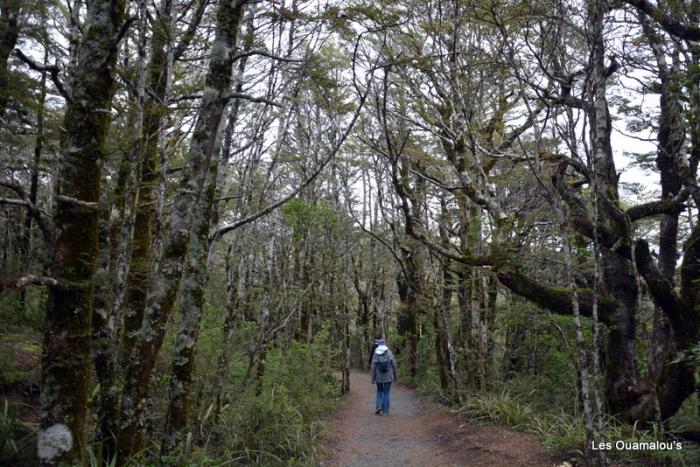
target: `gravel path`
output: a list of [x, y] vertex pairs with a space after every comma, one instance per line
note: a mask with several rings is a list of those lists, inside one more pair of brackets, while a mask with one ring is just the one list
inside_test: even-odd
[[337, 413], [330, 423], [329, 430], [333, 439], [329, 446], [330, 457], [320, 464], [326, 466], [361, 467], [380, 466], [386, 467], [415, 466], [541, 466], [556, 464], [535, 436], [495, 426], [468, 426], [454, 415], [422, 401], [413, 390], [400, 384], [393, 385], [391, 392], [391, 414], [385, 417], [374, 415], [375, 387], [370, 384], [370, 376], [365, 373], [351, 373], [351, 392], [341, 403]]

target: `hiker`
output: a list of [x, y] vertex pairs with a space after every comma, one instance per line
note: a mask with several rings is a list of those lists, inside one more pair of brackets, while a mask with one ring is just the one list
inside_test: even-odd
[[386, 345], [385, 339], [381, 338], [377, 338], [379, 339], [375, 339], [370, 352], [369, 354], [369, 358], [368, 365], [372, 366], [371, 365], [374, 355], [374, 353], [376, 349], [379, 345]]
[[375, 415], [389, 415], [390, 405], [390, 395], [391, 384], [397, 380], [397, 370], [395, 361], [393, 355], [386, 345], [385, 341], [381, 338], [373, 354], [371, 364], [371, 383], [376, 384], [377, 396], [376, 394]]

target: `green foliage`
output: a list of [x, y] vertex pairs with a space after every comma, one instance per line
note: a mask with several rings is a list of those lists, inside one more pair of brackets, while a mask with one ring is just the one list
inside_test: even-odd
[[677, 413], [669, 421], [669, 428], [673, 431], [679, 432], [684, 431], [700, 431], [700, 415], [699, 411], [700, 407], [698, 403], [698, 395], [694, 394], [685, 401]]
[[248, 387], [239, 397], [223, 410], [219, 423], [223, 430], [221, 443], [227, 458], [233, 458], [240, 462], [267, 465], [283, 465], [309, 463], [319, 455], [318, 439], [324, 426], [321, 419], [333, 411], [337, 393], [337, 382], [326, 367], [328, 356], [327, 333], [321, 333], [311, 345], [293, 343], [289, 349], [272, 349], [268, 352], [267, 365], [260, 394], [256, 394], [254, 384]]
[[[363, 345], [362, 341], [362, 337], [359, 332], [355, 331], [351, 332], [350, 345], [351, 348], [350, 353], [350, 367], [352, 368], [359, 369], [366, 368], [367, 360], [362, 361], [361, 356], [363, 355], [363, 351], [360, 347]], [[371, 342], [365, 343], [368, 347], [368, 348], [364, 350], [364, 355], [368, 356], [367, 352], [369, 352]]]
[[420, 394], [430, 396], [434, 396], [442, 402], [446, 402], [450, 399], [442, 393], [438, 371], [435, 348], [435, 335], [432, 323], [426, 316], [419, 319], [421, 333], [421, 337], [417, 351], [417, 374], [415, 379], [412, 380], [406, 371], [405, 378], [414, 385]]
[[[351, 112], [355, 105], [346, 99], [347, 94], [342, 82], [343, 72], [349, 65], [346, 51], [340, 49], [332, 43], [328, 43], [321, 46], [317, 52], [310, 56], [307, 71], [308, 79], [307, 84], [314, 103], [333, 116]], [[336, 20], [334, 26], [342, 28], [342, 19], [340, 23]]]
[[[540, 309], [534, 304], [521, 300], [516, 300], [513, 305], [502, 314], [498, 324], [504, 333], [509, 334], [509, 345], [504, 351], [503, 359], [505, 384], [503, 388], [519, 398], [524, 397], [539, 408], [560, 407], [572, 414], [576, 411], [575, 330], [572, 317], [556, 315]], [[592, 342], [591, 330], [587, 325], [584, 330], [587, 342]]]
[[493, 421], [505, 424], [515, 428], [525, 428], [534, 416], [534, 411], [530, 405], [524, 403], [518, 398], [513, 396], [506, 389], [499, 393], [493, 393], [475, 394], [468, 398], [464, 405], [460, 408], [460, 412], [475, 421]]
[[0, 465], [33, 465], [36, 461], [34, 455], [35, 451], [37, 427], [35, 425], [22, 421], [18, 414], [12, 413], [16, 407], [13, 407], [7, 399], [3, 399], [0, 405]]
[[39, 336], [30, 329], [8, 326], [0, 336], [0, 386], [24, 387], [39, 383], [39, 366], [41, 350], [39, 344]]
[[700, 342], [697, 342], [689, 348], [685, 350], [678, 353], [676, 357], [671, 363], [676, 363], [685, 362], [696, 366], [696, 367], [700, 366]]
[[[507, 391], [498, 393], [480, 394], [471, 396], [460, 409], [460, 413], [471, 421], [503, 424], [524, 431], [535, 433], [541, 437], [547, 446], [557, 451], [582, 456], [584, 448], [585, 436], [582, 418], [559, 412], [543, 412]], [[700, 460], [700, 450], [689, 445], [685, 445], [682, 450], [666, 451], [638, 451], [612, 450], [607, 453], [615, 461], [622, 461], [631, 465], [697, 465]], [[634, 426], [619, 423], [610, 417], [605, 421], [603, 437], [606, 441], [641, 442], [665, 441], [661, 432], [654, 427], [648, 430], [641, 430]]]
[[46, 298], [46, 292], [38, 288], [29, 287], [27, 288], [25, 297], [26, 303], [23, 311], [21, 305], [20, 292], [15, 290], [7, 290], [0, 294], [0, 322], [4, 323], [8, 325], [30, 327], [37, 330], [41, 329], [42, 321], [44, 314], [44, 306]]
[[4, 351], [0, 353], [0, 386], [11, 386], [17, 383], [21, 383], [26, 377], [25, 371], [16, 361], [13, 356]]
[[313, 230], [321, 230], [333, 235], [337, 235], [338, 231], [338, 224], [336, 214], [332, 208], [326, 204], [320, 201], [314, 204], [310, 204], [300, 199], [292, 199], [281, 208], [286, 222], [293, 230], [295, 238], [299, 239]]

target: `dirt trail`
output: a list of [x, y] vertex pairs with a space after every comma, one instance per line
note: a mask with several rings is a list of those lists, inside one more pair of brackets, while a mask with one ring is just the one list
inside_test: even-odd
[[329, 430], [333, 439], [329, 446], [330, 456], [320, 465], [350, 467], [391, 466], [553, 466], [555, 462], [535, 436], [495, 426], [472, 426], [460, 421], [457, 417], [421, 400], [412, 389], [397, 383], [391, 390], [391, 415], [384, 417], [374, 415], [375, 387], [370, 384], [369, 373], [351, 373], [351, 392], [341, 403], [338, 411], [330, 423]]

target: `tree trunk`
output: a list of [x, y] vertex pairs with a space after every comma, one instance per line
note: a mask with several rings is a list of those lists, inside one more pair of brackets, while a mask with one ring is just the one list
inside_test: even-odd
[[154, 269], [153, 243], [159, 182], [159, 164], [158, 139], [162, 116], [167, 108], [166, 97], [167, 69], [167, 50], [169, 43], [172, 4], [170, 0], [163, 0], [160, 6], [158, 20], [154, 22], [154, 28], [151, 44], [151, 57], [148, 65], [146, 87], [149, 91], [143, 105], [143, 113], [139, 139], [135, 145], [140, 156], [140, 179], [135, 210], [133, 243], [131, 252], [122, 313], [123, 320], [121, 340], [121, 357], [124, 367], [131, 358], [133, 350], [141, 324]]
[[602, 458], [602, 451], [592, 449], [593, 443], [599, 440], [594, 428], [593, 416], [589, 386], [589, 363], [584, 336], [576, 282], [574, 280], [572, 255], [566, 216], [561, 205], [560, 197], [553, 197], [552, 206], [560, 226], [560, 232], [562, 244], [562, 251], [564, 259], [565, 280], [570, 292], [575, 327], [578, 356], [577, 366], [579, 375], [578, 383], [583, 409], [583, 419], [585, 436], [584, 457], [587, 465], [604, 465], [605, 463]]
[[130, 109], [127, 127], [136, 135], [137, 143], [130, 150], [125, 152], [118, 169], [117, 182], [109, 201], [105, 200], [104, 213], [109, 215], [100, 221], [100, 273], [98, 277], [94, 302], [92, 348], [96, 376], [99, 384], [97, 418], [95, 433], [95, 444], [98, 458], [106, 464], [110, 463], [116, 454], [116, 434], [118, 430], [118, 381], [117, 366], [120, 350], [118, 333], [122, 327], [117, 323], [122, 316], [119, 309], [125, 284], [124, 280], [129, 268], [128, 254], [131, 235], [133, 205], [140, 172], [137, 166], [141, 160], [138, 140], [143, 124], [143, 102], [145, 91], [146, 6], [145, 1], [139, 1], [138, 6], [139, 11], [136, 76], [137, 86], [130, 93]]
[[590, 114], [591, 137], [599, 203], [598, 210], [601, 221], [607, 230], [617, 232], [621, 246], [614, 251], [602, 246], [602, 275], [607, 293], [617, 301], [618, 306], [612, 315], [606, 355], [606, 390], [608, 407], [611, 413], [620, 415], [624, 419], [630, 421], [630, 411], [639, 401], [639, 384], [636, 360], [636, 322], [639, 305], [636, 272], [629, 257], [625, 257], [624, 251], [631, 251], [631, 228], [628, 221], [622, 214], [619, 204], [617, 173], [615, 168], [610, 140], [612, 129], [606, 96], [606, 85], [605, 48], [603, 40], [603, 30], [605, 7], [602, 2], [594, 2], [589, 8], [589, 44], [592, 50], [592, 67], [588, 87], [592, 110]]
[[[656, 58], [658, 73], [661, 85], [659, 127], [657, 138], [658, 144], [656, 163], [661, 178], [661, 199], [672, 199], [678, 195], [682, 187], [681, 168], [681, 161], [686, 130], [680, 101], [682, 86], [679, 74], [678, 51], [673, 51], [671, 58], [672, 64], [668, 63], [666, 49], [660, 37], [654, 30], [645, 14], [640, 12], [639, 17], [646, 37]], [[657, 304], [655, 308], [651, 349], [650, 378], [652, 393], [649, 397], [654, 399], [653, 404], [648, 404], [660, 409], [659, 396], [675, 399], [682, 397], [678, 394], [671, 394], [678, 390], [683, 391], [685, 385], [670, 380], [680, 365], [671, 364], [678, 350], [677, 344], [670, 318], [664, 307]], [[657, 263], [660, 274], [673, 287], [675, 279], [676, 264], [678, 260], [678, 234], [679, 212], [661, 214], [659, 226], [659, 251]], [[663, 425], [664, 418], [659, 410], [655, 410], [657, 422]], [[669, 386], [674, 388], [669, 392]]]
[[[37, 112], [37, 132], [34, 150], [34, 157], [30, 175], [30, 182], [29, 201], [36, 206], [38, 192], [39, 170], [39, 166], [41, 162], [44, 140], [44, 118], [46, 95], [46, 71], [43, 71], [41, 76], [38, 107]], [[26, 272], [31, 272], [32, 248], [32, 230], [33, 218], [31, 212], [25, 214], [23, 233], [21, 241], [21, 251], [23, 256], [22, 265]], [[26, 289], [22, 289], [20, 293], [20, 313], [26, 312]], [[48, 65], [48, 46], [45, 44], [44, 53], [44, 66]], [[3, 86], [1, 76], [0, 78], [0, 90]], [[3, 74], [0, 69], [0, 76]]]
[[0, 3], [0, 101], [0, 117], [5, 114], [7, 104], [9, 96], [8, 91], [9, 76], [8, 71], [8, 59], [14, 48], [19, 36], [19, 19], [22, 1], [20, 0], [1, 0]]
[[165, 455], [174, 453], [181, 442], [188, 426], [189, 407], [196, 360], [196, 348], [201, 320], [205, 304], [205, 289], [208, 275], [209, 243], [209, 234], [214, 197], [216, 192], [217, 163], [214, 159], [210, 164], [206, 191], [199, 201], [193, 222], [181, 295], [182, 318], [176, 339], [172, 367], [173, 367], [170, 391], [170, 397], [161, 452]]
[[72, 75], [71, 98], [67, 105], [63, 126], [65, 130], [61, 146], [63, 155], [59, 175], [59, 185], [55, 223], [57, 231], [55, 257], [50, 273], [59, 285], [50, 289], [42, 358], [42, 417], [38, 440], [38, 454], [42, 463], [71, 462], [84, 448], [86, 406], [90, 380], [90, 341], [92, 310], [93, 280], [98, 252], [98, 212], [96, 208], [100, 195], [101, 163], [104, 157], [104, 144], [111, 117], [104, 109], [110, 109], [113, 85], [112, 67], [115, 60], [114, 45], [124, 17], [125, 1], [117, 1], [93, 1], [89, 5], [86, 17], [83, 37], [77, 51], [77, 65]]
[[241, 301], [241, 297], [243, 293], [243, 284], [245, 276], [245, 271], [248, 267], [249, 255], [244, 255], [238, 266], [231, 265], [231, 256], [238, 257], [240, 253], [239, 248], [233, 248], [233, 243], [229, 248], [229, 253], [226, 260], [227, 294], [226, 309], [223, 327], [223, 336], [221, 350], [218, 360], [215, 382], [214, 397], [215, 404], [212, 416], [213, 423], [217, 423], [222, 403], [223, 390], [229, 366], [229, 357], [233, 343], [234, 334], [238, 320], [240, 316]]
[[252, 374], [254, 379], [255, 393], [258, 397], [262, 394], [263, 388], [263, 380], [267, 365], [267, 355], [269, 340], [271, 336], [268, 335], [270, 326], [271, 302], [273, 286], [274, 238], [270, 232], [270, 237], [267, 241], [264, 264], [265, 268], [263, 294], [261, 302], [261, 308], [259, 320], [259, 336], [257, 346], [254, 352], [250, 352], [253, 359]]
[[143, 319], [126, 372], [121, 406], [119, 449], [121, 459], [125, 459], [141, 450], [144, 425], [144, 418], [149, 392], [149, 383], [164, 336], [168, 319], [174, 304], [182, 273], [183, 265], [187, 252], [195, 206], [203, 193], [209, 165], [220, 141], [220, 128], [231, 84], [232, 66], [232, 57], [246, 0], [237, 0], [230, 2], [221, 2], [218, 7], [216, 23], [216, 36], [211, 48], [211, 56], [204, 90], [192, 136], [187, 164], [184, 170], [182, 182], [176, 193], [170, 216], [170, 225], [163, 241], [163, 248], [158, 280], [154, 282], [147, 299]]
[[113, 435], [116, 431], [117, 425], [117, 409], [118, 405], [117, 392], [113, 385], [114, 375], [114, 350], [112, 346], [112, 338], [113, 324], [109, 318], [108, 298], [112, 284], [108, 281], [109, 257], [109, 213], [107, 196], [104, 192], [101, 196], [102, 210], [99, 221], [99, 252], [97, 269], [95, 277], [95, 289], [92, 319], [92, 331], [91, 352], [97, 381], [100, 387], [97, 397], [97, 426], [95, 430], [95, 443], [97, 447], [96, 458], [108, 465], [115, 452]]
[[[442, 292], [440, 304], [434, 307], [434, 315], [433, 319], [435, 336], [435, 347], [439, 378], [442, 390], [446, 395], [450, 399], [451, 387], [450, 369], [452, 365], [449, 344], [447, 321], [451, 307], [453, 282], [450, 267], [450, 259], [442, 257], [440, 260], [442, 272], [441, 283]], [[449, 222], [446, 204], [443, 198], [441, 201], [441, 221], [439, 225], [439, 232], [441, 241], [445, 246], [449, 241], [447, 229], [444, 224]]]

